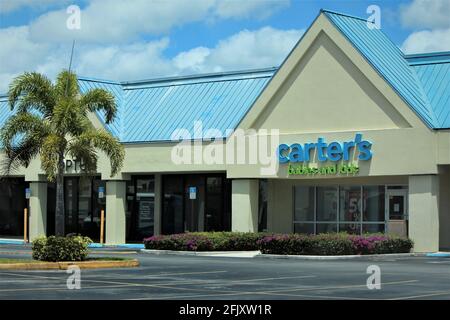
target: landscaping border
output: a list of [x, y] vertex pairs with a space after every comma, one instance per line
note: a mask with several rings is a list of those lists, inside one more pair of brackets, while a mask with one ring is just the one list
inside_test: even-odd
[[354, 255], [338, 255], [328, 256], [306, 255], [287, 255], [263, 254], [259, 251], [177, 251], [167, 250], [143, 249], [140, 251], [143, 253], [157, 255], [168, 255], [189, 256], [212, 257], [224, 257], [247, 258], [270, 259], [282, 259], [305, 260], [348, 260], [368, 258], [396, 258], [416, 256], [426, 256], [428, 253], [404, 253], [382, 254]]
[[140, 265], [138, 259], [131, 259], [133, 260], [107, 261], [109, 260], [101, 261], [87, 261], [53, 262], [44, 262], [38, 261], [34, 262], [14, 263], [4, 264], [0, 264], [0, 270], [67, 270], [71, 266], [75, 265], [82, 269], [91, 269], [114, 268], [122, 268], [137, 267]]
[[256, 256], [261, 254], [260, 251], [181, 251], [169, 250], [147, 249], [142, 249], [139, 251], [146, 254], [159, 255], [169, 255], [188, 256], [192, 256], [215, 257], [227, 257], [248, 258], [252, 258]]

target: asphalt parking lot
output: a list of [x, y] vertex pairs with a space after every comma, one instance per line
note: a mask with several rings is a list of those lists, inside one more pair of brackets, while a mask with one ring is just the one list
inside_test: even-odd
[[[95, 250], [97, 255], [136, 257], [140, 260], [141, 266], [137, 268], [81, 271], [81, 289], [68, 289], [66, 283], [69, 276], [65, 271], [22, 271], [0, 270], [0, 299], [134, 299], [138, 300], [177, 299], [225, 299], [229, 300], [298, 299], [401, 299], [450, 299], [450, 258], [413, 257], [393, 258], [366, 258], [358, 260], [306, 261], [279, 259], [237, 258], [177, 256], [156, 256], [124, 250], [111, 250]], [[366, 283], [369, 276], [366, 272], [369, 265], [378, 265], [381, 271], [381, 289], [368, 289]], [[29, 249], [10, 246], [0, 246], [0, 257], [30, 258]]]

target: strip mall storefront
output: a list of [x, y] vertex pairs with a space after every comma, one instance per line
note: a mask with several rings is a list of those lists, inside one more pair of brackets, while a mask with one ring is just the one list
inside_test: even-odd
[[[405, 55], [377, 28], [368, 28], [365, 20], [323, 10], [279, 68], [120, 83], [79, 77], [80, 90], [100, 87], [112, 91], [118, 98], [119, 121], [105, 126], [103, 114], [92, 114], [91, 119], [94, 125], [108, 130], [123, 142], [126, 153], [124, 166], [118, 175], [111, 178], [107, 158], [100, 156], [97, 177], [83, 178], [81, 166], [72, 158], [66, 168], [65, 189], [66, 231], [85, 234], [98, 239], [101, 209], [106, 211], [106, 244], [140, 242], [146, 236], [193, 231], [218, 231], [222, 230], [315, 233], [346, 231], [350, 233], [379, 232], [408, 236], [415, 241], [415, 251], [422, 252], [450, 248], [450, 116], [450, 53]], [[55, 186], [47, 182], [37, 159], [27, 168], [23, 168], [14, 179], [6, 176], [0, 183], [0, 237], [23, 236], [23, 207], [29, 206], [29, 238], [54, 232]], [[269, 141], [269, 161], [261, 161], [264, 151], [252, 149], [252, 141]], [[177, 161], [180, 137], [184, 137], [188, 161]], [[244, 144], [236, 143], [239, 129], [244, 134]], [[7, 109], [7, 99], [0, 98], [0, 110]], [[27, 204], [25, 188], [30, 188], [31, 194]], [[7, 111], [1, 111], [0, 119], [5, 119]], [[204, 154], [215, 154], [213, 161]], [[212, 152], [221, 148], [229, 152]], [[230, 149], [235, 157], [229, 161]], [[99, 196], [104, 188], [106, 197]]]

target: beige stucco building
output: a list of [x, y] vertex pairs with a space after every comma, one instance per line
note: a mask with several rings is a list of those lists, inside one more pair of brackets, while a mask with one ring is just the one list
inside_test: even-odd
[[[123, 83], [80, 78], [80, 88], [103, 87], [116, 93], [119, 103], [119, 122], [106, 127], [125, 144], [126, 158], [121, 173], [110, 178], [107, 158], [101, 158], [97, 177], [89, 180], [80, 179], [81, 169], [74, 159], [68, 159], [65, 186], [67, 231], [85, 233], [95, 238], [98, 234], [99, 210], [106, 210], [106, 244], [117, 244], [136, 241], [153, 234], [216, 230], [320, 233], [342, 231], [354, 233], [383, 232], [408, 236], [414, 240], [417, 253], [450, 248], [450, 117], [450, 52], [406, 56], [380, 31], [361, 19], [323, 10], [280, 67], [271, 69]], [[2, 202], [8, 202], [11, 214], [0, 210], [0, 237], [19, 236], [23, 233], [20, 211], [26, 204], [23, 188], [30, 187], [29, 238], [52, 233], [54, 214], [54, 186], [46, 181], [38, 159], [1, 183]], [[101, 115], [91, 114], [92, 122], [100, 128], [105, 126]], [[197, 135], [200, 120], [204, 134]], [[181, 145], [178, 140], [180, 136], [187, 138]], [[106, 188], [105, 198], [101, 198], [102, 188]], [[261, 151], [262, 143], [270, 147]]]

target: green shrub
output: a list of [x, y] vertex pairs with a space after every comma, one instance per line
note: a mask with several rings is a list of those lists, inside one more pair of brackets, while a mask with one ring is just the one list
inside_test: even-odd
[[259, 247], [262, 253], [267, 254], [302, 255], [353, 255], [376, 254], [399, 253], [406, 253], [410, 252], [413, 246], [413, 242], [409, 239], [377, 234], [355, 235], [351, 235], [344, 233], [328, 233], [330, 234], [308, 235], [299, 235], [295, 234], [283, 235], [273, 235], [267, 236], [258, 241]]
[[146, 249], [170, 250], [183, 251], [240, 251], [259, 250], [258, 241], [267, 234], [259, 233], [224, 232], [196, 232], [194, 233], [186, 233], [180, 234], [155, 236], [145, 239], [144, 242]]
[[260, 250], [265, 254], [306, 255], [356, 255], [390, 253], [409, 253], [413, 245], [412, 240], [379, 234], [351, 235], [344, 233], [332, 233], [315, 235], [293, 234], [242, 233], [238, 232], [198, 232], [180, 234], [155, 236], [145, 239], [144, 242], [146, 249], [172, 250], [183, 251], [239, 251]]
[[88, 254], [88, 247], [92, 240], [87, 237], [77, 236], [63, 237], [51, 236], [49, 237], [42, 237], [34, 239], [32, 245], [32, 253], [33, 259], [37, 260], [54, 262], [59, 261], [82, 261], [86, 259]]

